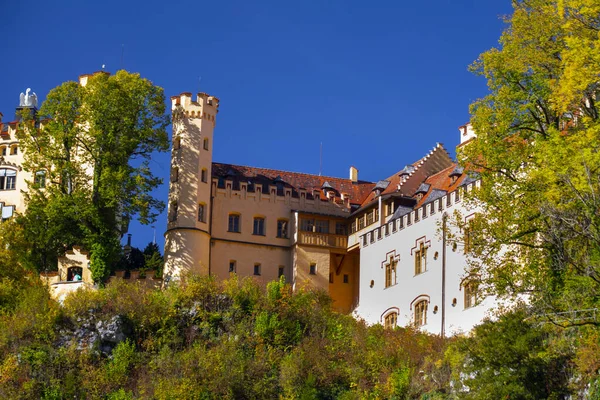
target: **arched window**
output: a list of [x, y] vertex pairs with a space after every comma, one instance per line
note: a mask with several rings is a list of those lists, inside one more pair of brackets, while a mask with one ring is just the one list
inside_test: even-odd
[[45, 188], [46, 184], [46, 171], [36, 171], [34, 179], [34, 183], [35, 187], [40, 188]]
[[0, 190], [14, 190], [16, 186], [16, 170], [4, 168], [0, 168]]
[[424, 299], [417, 302], [414, 306], [414, 326], [419, 327], [426, 325], [427, 321], [427, 316], [428, 300]]
[[1, 148], [0, 146], [0, 151], [2, 156], [6, 156], [7, 154], [7, 146], [2, 146]]
[[397, 321], [398, 313], [394, 311], [389, 313], [384, 317], [384, 328], [387, 329], [392, 329], [396, 327], [397, 325]]

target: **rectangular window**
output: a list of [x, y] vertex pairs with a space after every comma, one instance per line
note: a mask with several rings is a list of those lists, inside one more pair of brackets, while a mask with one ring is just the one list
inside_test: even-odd
[[205, 207], [203, 204], [199, 204], [198, 209], [198, 221], [201, 222], [205, 222]]
[[389, 223], [385, 225], [385, 235], [388, 236], [389, 236], [390, 232], [389, 227]]
[[464, 307], [465, 309], [473, 307], [477, 304], [477, 295], [478, 287], [477, 282], [471, 281], [463, 286], [464, 292]]
[[343, 283], [348, 284], [349, 282], [349, 276], [348, 274], [344, 274], [343, 277]]
[[367, 246], [367, 234], [364, 234], [362, 237], [363, 245], [364, 246], [362, 247]]
[[368, 226], [374, 223], [374, 213], [373, 211], [366, 213], [366, 225]]
[[473, 230], [473, 225], [472, 221], [469, 221], [465, 227], [464, 232], [464, 253], [467, 254], [471, 251], [472, 242]]
[[354, 234], [356, 231], [357, 224], [356, 220], [354, 220], [351, 225], [350, 232], [352, 234]]
[[360, 230], [364, 229], [365, 225], [365, 217], [364, 215], [358, 218], [358, 230]]
[[419, 214], [420, 209], [416, 209], [414, 213], [415, 217], [414, 219], [416, 223], [417, 222], [420, 220], [420, 214], [419, 216], [420, 212]]
[[376, 230], [377, 234], [377, 240], [381, 240], [382, 236], [381, 228], [377, 228]]
[[314, 219], [308, 219], [302, 218], [301, 221], [300, 225], [300, 229], [301, 231], [312, 232], [314, 231]]
[[390, 260], [390, 261], [387, 265], [386, 263], [385, 280], [385, 286], [386, 288], [391, 286], [395, 284], [396, 282], [396, 267], [397, 263], [396, 261]]
[[448, 194], [446, 197], [446, 207], [450, 207], [452, 203], [451, 202], [451, 194]]
[[431, 215], [435, 214], [435, 201], [433, 201], [430, 206], [430, 213]]
[[418, 250], [415, 251], [415, 275], [418, 275], [424, 272], [425, 272], [426, 268], [426, 263], [425, 265], [426, 257], [426, 249], [423, 243], [421, 243]]
[[316, 271], [317, 267], [316, 263], [311, 263], [309, 269], [310, 276], [311, 275], [316, 275]]
[[204, 150], [209, 150], [209, 139], [207, 138], [205, 138], [203, 142], [203, 146]]
[[320, 233], [329, 233], [329, 221], [327, 220], [316, 220], [315, 228], [315, 232]]
[[425, 206], [423, 207], [422, 208], [422, 217], [423, 219], [427, 218], [427, 207]]
[[240, 231], [240, 215], [238, 214], [230, 214], [229, 216], [228, 227], [228, 231], [231, 232], [235, 232], [239, 233]]
[[397, 230], [397, 221], [399, 220], [393, 220], [392, 225], [392, 232], [396, 232]]
[[235, 260], [231, 260], [229, 263], [229, 273], [235, 273], [236, 271], [236, 262]]
[[347, 225], [343, 222], [336, 222], [335, 227], [335, 233], [338, 235], [347, 235]]
[[288, 238], [288, 221], [286, 220], [278, 220], [277, 223], [277, 237], [280, 238]]
[[403, 229], [404, 227], [404, 216], [403, 216], [398, 220], [399, 222], [399, 229]]
[[455, 203], [456, 203], [460, 202], [460, 188], [458, 188], [455, 192]]
[[172, 202], [171, 204], [170, 215], [169, 221], [173, 222], [177, 220], [178, 208], [178, 203], [176, 202]]
[[207, 183], [207, 171], [206, 169], [202, 169], [201, 174], [201, 180], [203, 183]]
[[412, 223], [411, 219], [412, 215], [412, 212], [409, 212], [407, 215], [407, 226], [410, 226]]
[[278, 269], [278, 278], [282, 277], [283, 275], [284, 277], [285, 270], [284, 266], [279, 266]]
[[255, 217], [254, 219], [253, 234], [256, 235], [265, 235], [265, 219], [261, 217]]
[[259, 276], [261, 275], [261, 265], [258, 263], [254, 265], [254, 275]]
[[379, 209], [377, 208], [375, 208], [374, 213], [374, 221], [379, 221]]
[[443, 200], [440, 198], [438, 201], [438, 211], [441, 212], [443, 211]]
[[45, 188], [46, 182], [46, 172], [44, 171], [37, 171], [35, 175], [34, 185], [38, 188]]

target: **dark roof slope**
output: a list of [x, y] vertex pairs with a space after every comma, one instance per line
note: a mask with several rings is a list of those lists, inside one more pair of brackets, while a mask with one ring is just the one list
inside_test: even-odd
[[[307, 190], [307, 195], [310, 199], [313, 193], [318, 192], [323, 200], [326, 197], [323, 189], [332, 188], [336, 190], [336, 195], [341, 194], [349, 194], [351, 204], [361, 204], [369, 194], [374, 185], [374, 182], [359, 181], [354, 183], [349, 179], [322, 176], [309, 174], [262, 168], [219, 163], [212, 163], [212, 177], [219, 179], [219, 185], [221, 188], [225, 180], [233, 180], [233, 189], [239, 189], [239, 182], [249, 182], [248, 190], [253, 192], [255, 183], [263, 185], [263, 192], [268, 193], [268, 185], [274, 185], [274, 180], [280, 182], [281, 188], [278, 188], [278, 194], [283, 194], [283, 187], [292, 188], [292, 197], [298, 197], [298, 190], [303, 189]], [[326, 182], [329, 184], [324, 186]]]

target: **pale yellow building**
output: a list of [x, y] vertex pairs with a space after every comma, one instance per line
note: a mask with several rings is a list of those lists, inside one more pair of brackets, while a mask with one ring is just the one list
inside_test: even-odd
[[168, 214], [169, 219], [165, 245], [165, 277], [167, 281], [187, 273], [209, 274], [225, 280], [232, 272], [244, 276], [253, 276], [265, 283], [283, 276], [296, 288], [305, 285], [326, 289], [330, 293], [338, 309], [349, 312], [355, 304], [358, 294], [358, 254], [348, 250], [348, 223], [351, 213], [369, 196], [374, 184], [358, 180], [358, 171], [352, 166], [349, 179], [336, 178], [212, 162], [212, 154], [219, 99], [199, 92], [194, 102], [191, 92], [171, 97], [173, 114], [173, 142]]

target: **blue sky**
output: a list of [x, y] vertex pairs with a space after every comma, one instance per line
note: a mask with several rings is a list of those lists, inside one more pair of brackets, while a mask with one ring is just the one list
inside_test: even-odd
[[[49, 90], [63, 82], [100, 69], [103, 63], [111, 73], [121, 68], [138, 72], [164, 88], [166, 97], [188, 91], [203, 91], [221, 98], [215, 136], [213, 161], [319, 174], [319, 147], [323, 147], [323, 175], [347, 177], [350, 164], [358, 167], [360, 179], [377, 181], [390, 175], [419, 158], [441, 141], [452, 154], [459, 139], [457, 128], [469, 120], [468, 105], [486, 93], [485, 81], [467, 72], [467, 67], [482, 52], [496, 45], [504, 26], [499, 16], [511, 13], [510, 0], [432, 0], [427, 2], [330, 0], [292, 1], [120, 1], [86, 2], [78, 1], [0, 1], [1, 16], [0, 110], [6, 121], [12, 120], [20, 92], [30, 86], [42, 101]], [[153, 229], [132, 224], [133, 244], [142, 247], [152, 240]], [[156, 173], [167, 181], [169, 166], [168, 154], [155, 156], [152, 164]], [[157, 240], [162, 247], [166, 220], [164, 213], [155, 224]], [[166, 184], [155, 195], [167, 202]]]

